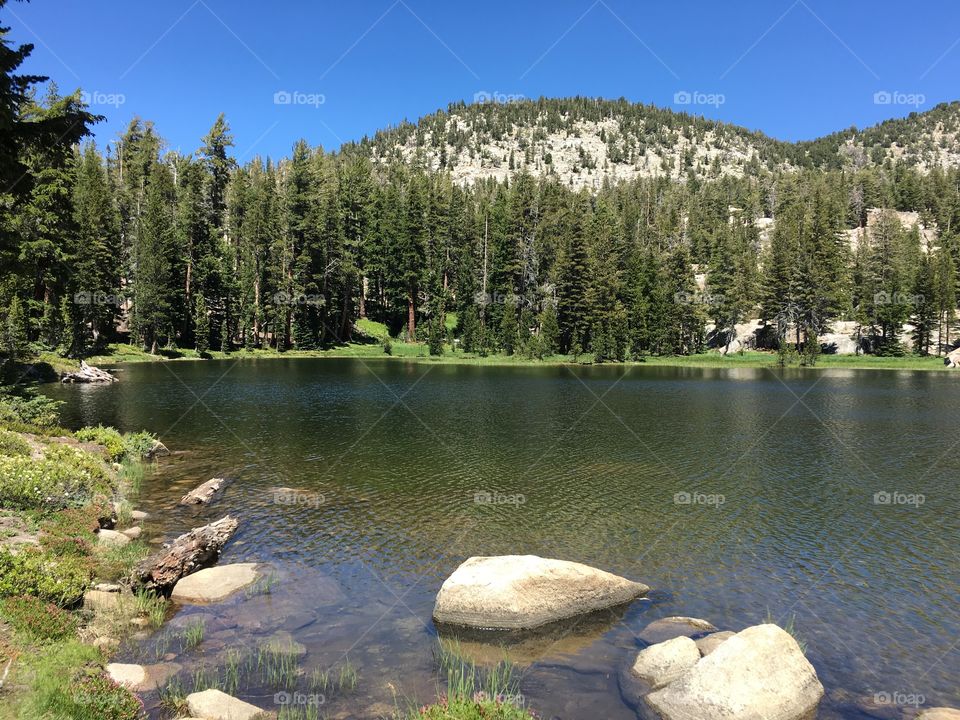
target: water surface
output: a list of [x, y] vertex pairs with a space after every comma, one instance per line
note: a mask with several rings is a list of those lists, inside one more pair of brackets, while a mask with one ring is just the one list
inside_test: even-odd
[[[239, 597], [222, 607], [184, 608], [173, 625], [200, 613], [210, 620], [208, 637], [197, 651], [177, 658], [185, 667], [253, 637], [286, 632], [306, 647], [305, 668], [330, 667], [348, 657], [361, 676], [356, 692], [326, 704], [329, 717], [374, 717], [408, 701], [429, 701], [436, 693], [432, 604], [442, 580], [470, 555], [525, 553], [582, 561], [641, 581], [656, 589], [649, 599], [565, 634], [531, 640], [509, 650], [524, 669], [522, 693], [544, 718], [636, 718], [619, 691], [618, 675], [642, 645], [637, 636], [650, 621], [668, 615], [693, 615], [733, 631], [772, 618], [783, 625], [792, 619], [829, 694], [821, 718], [861, 718], [852, 699], [881, 693], [922, 695], [928, 704], [960, 706], [960, 610], [960, 525], [956, 466], [960, 385], [955, 375], [888, 371], [723, 369], [644, 367], [490, 367], [412, 364], [389, 360], [269, 359], [127, 365], [115, 385], [58, 387], [50, 392], [67, 402], [63, 418], [71, 426], [102, 422], [126, 430], [149, 429], [175, 451], [146, 482], [139, 505], [154, 516], [146, 528], [155, 542], [230, 511], [243, 523], [222, 562], [269, 562], [280, 581], [268, 596]], [[176, 509], [175, 502], [189, 486], [224, 474], [236, 480], [212, 508]], [[479, 658], [500, 656], [496, 648], [466, 645]], [[271, 699], [251, 691], [248, 698], [272, 710]]]

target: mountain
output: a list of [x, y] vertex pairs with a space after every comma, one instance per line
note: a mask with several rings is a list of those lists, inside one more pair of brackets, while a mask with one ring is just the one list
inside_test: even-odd
[[512, 100], [501, 102], [456, 103], [412, 123], [406, 121], [345, 148], [362, 152], [378, 163], [399, 160], [434, 170], [447, 169], [457, 184], [466, 185], [488, 178], [502, 180], [524, 170], [535, 176], [553, 174], [569, 187], [599, 189], [607, 181], [615, 182], [642, 177], [665, 177], [676, 179], [692, 174], [699, 179], [757, 174], [762, 171], [793, 171], [804, 168], [857, 169], [893, 160], [916, 166], [924, 172], [937, 166], [960, 167], [960, 102], [939, 105], [930, 111], [888, 121], [864, 130], [852, 128], [811, 141], [789, 143], [743, 127], [640, 103], [579, 97], [564, 99]]

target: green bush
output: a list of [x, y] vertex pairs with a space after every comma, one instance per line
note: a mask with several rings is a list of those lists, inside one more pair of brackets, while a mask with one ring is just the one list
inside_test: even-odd
[[91, 580], [91, 572], [88, 564], [84, 559], [66, 556], [57, 557], [48, 552], [32, 549], [21, 549], [15, 554], [4, 548], [0, 548], [0, 597], [12, 597], [30, 595], [63, 607], [73, 606], [81, 600], [84, 592]]
[[18, 596], [0, 600], [0, 615], [17, 631], [26, 635], [34, 641], [58, 640], [71, 636], [76, 632], [77, 624], [73, 614], [58, 607], [51, 603], [46, 603], [36, 597], [28, 596]]
[[106, 508], [92, 504], [83, 507], [60, 511], [41, 522], [40, 542], [42, 547], [57, 555], [87, 556], [92, 553], [95, 540], [95, 532], [100, 526], [99, 520]]
[[31, 453], [31, 449], [28, 443], [22, 438], [20, 434], [6, 430], [0, 429], [0, 455], [13, 456], [17, 455], [22, 456], [29, 456]]
[[138, 432], [136, 433], [128, 433], [123, 436], [124, 448], [126, 457], [130, 459], [139, 459], [147, 456], [153, 449], [156, 443], [156, 439], [151, 433], [145, 432]]
[[80, 720], [137, 720], [145, 717], [143, 703], [131, 691], [114, 681], [102, 672], [92, 672], [74, 681], [70, 687], [70, 699], [74, 706], [71, 717]]
[[19, 395], [11, 395], [8, 388], [0, 396], [0, 420], [8, 422], [19, 423], [41, 427], [52, 427], [57, 425], [59, 421], [59, 408], [63, 403], [31, 392]]
[[78, 440], [85, 442], [92, 442], [104, 446], [111, 460], [117, 462], [122, 459], [126, 452], [126, 447], [123, 436], [114, 428], [101, 426], [94, 427], [85, 427], [73, 433]]
[[100, 494], [113, 494], [113, 482], [102, 462], [88, 453], [62, 445], [50, 445], [41, 460], [23, 456], [0, 456], [0, 506], [11, 509], [26, 510], [30, 509], [53, 510], [81, 505]]

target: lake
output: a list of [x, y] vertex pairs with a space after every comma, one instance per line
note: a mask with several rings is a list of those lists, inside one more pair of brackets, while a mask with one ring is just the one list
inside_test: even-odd
[[[278, 582], [268, 595], [240, 596], [220, 606], [182, 608], [170, 624], [176, 629], [197, 615], [208, 621], [204, 643], [175, 659], [188, 672], [199, 663], [213, 665], [234, 645], [286, 632], [305, 647], [304, 669], [332, 667], [347, 657], [360, 676], [355, 691], [326, 699], [327, 717], [376, 717], [397, 705], [431, 701], [437, 694], [433, 601], [442, 581], [468, 556], [524, 553], [580, 561], [648, 584], [654, 592], [625, 611], [504, 649], [465, 641], [463, 650], [483, 661], [506, 653], [520, 665], [525, 702], [545, 718], [635, 718], [619, 691], [618, 674], [642, 646], [636, 635], [652, 620], [669, 615], [695, 616], [734, 631], [771, 618], [783, 626], [792, 620], [828, 693], [821, 718], [862, 718], [857, 698], [923, 696], [927, 704], [960, 706], [960, 484], [956, 470], [960, 384], [953, 374], [882, 371], [429, 365], [388, 360], [267, 359], [127, 365], [114, 385], [50, 387], [49, 394], [66, 401], [63, 416], [68, 427], [100, 423], [153, 431], [174, 451], [147, 478], [137, 506], [149, 512], [148, 536], [156, 543], [228, 512], [240, 516], [241, 528], [220, 562], [268, 562]], [[217, 475], [236, 479], [216, 503], [199, 511], [175, 506], [185, 490]], [[252, 690], [238, 694], [270, 710], [273, 700]]]

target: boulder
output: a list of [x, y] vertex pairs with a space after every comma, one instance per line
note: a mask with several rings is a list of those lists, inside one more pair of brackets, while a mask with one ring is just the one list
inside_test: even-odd
[[134, 526], [121, 531], [122, 536], [123, 535], [130, 539], [136, 539], [140, 537], [142, 533], [142, 528], [138, 526]]
[[695, 642], [690, 638], [681, 636], [646, 648], [639, 653], [631, 669], [632, 673], [656, 690], [674, 681], [695, 665], [700, 660], [700, 652]]
[[647, 586], [583, 564], [528, 555], [512, 556], [472, 557], [459, 566], [441, 587], [436, 600], [433, 616], [436, 623], [487, 629], [511, 630], [528, 629], [626, 603], [646, 594], [650, 590]]
[[251, 720], [261, 714], [260, 708], [233, 697], [216, 689], [209, 689], [204, 691], [190, 694], [186, 698], [186, 704], [191, 715], [208, 720]]
[[171, 599], [183, 603], [193, 603], [216, 602], [222, 600], [238, 590], [256, 581], [259, 576], [256, 563], [238, 563], [204, 569], [181, 578], [175, 585], [171, 594]]
[[707, 656], [719, 647], [725, 641], [736, 634], [731, 631], [725, 631], [721, 632], [716, 632], [696, 640], [696, 644], [701, 656]]
[[639, 639], [648, 644], [657, 644], [673, 638], [682, 636], [689, 637], [717, 631], [716, 627], [708, 621], [696, 618], [677, 616], [672, 616], [654, 621], [645, 627], [643, 631], [638, 635]]
[[131, 519], [137, 521], [142, 521], [147, 520], [149, 516], [146, 512], [138, 510], [133, 510], [130, 514]]
[[674, 682], [648, 695], [646, 701], [662, 720], [804, 720], [814, 716], [824, 691], [815, 671], [794, 639], [777, 625], [766, 624], [747, 628], [728, 639]]
[[131, 538], [124, 534], [113, 530], [105, 529], [100, 529], [97, 533], [99, 545], [108, 546], [123, 546], [130, 542]]
[[118, 593], [122, 591], [122, 586], [118, 584], [114, 583], [97, 583], [93, 586], [95, 590], [109, 593]]
[[146, 671], [142, 666], [135, 664], [108, 663], [105, 668], [108, 675], [114, 682], [132, 689], [136, 689], [142, 685], [146, 679]]
[[960, 710], [943, 707], [933, 708], [922, 710], [916, 720], [960, 720]]

